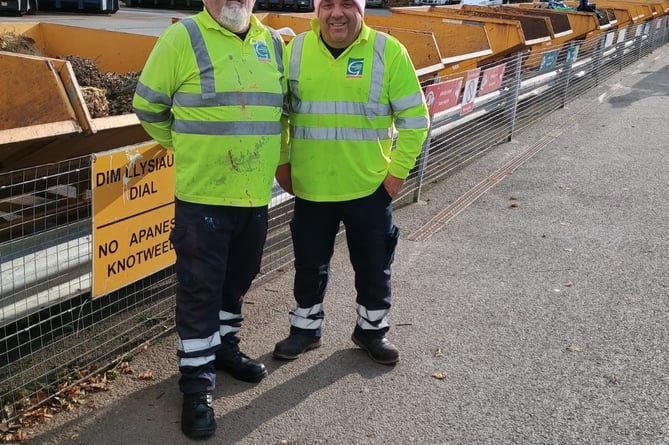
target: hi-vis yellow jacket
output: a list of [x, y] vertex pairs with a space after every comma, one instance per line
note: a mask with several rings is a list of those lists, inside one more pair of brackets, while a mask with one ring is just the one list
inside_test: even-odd
[[[394, 38], [363, 25], [358, 39], [335, 60], [320, 38], [320, 28], [318, 20], [312, 20], [310, 30], [295, 37], [288, 44], [287, 70], [290, 108], [290, 145], [282, 150], [281, 164], [290, 163], [293, 190], [296, 196], [312, 201], [331, 202], [350, 200], [370, 195], [379, 187], [387, 173], [405, 180], [415, 163], [428, 132], [429, 114], [414, 67], [404, 46]], [[397, 131], [396, 145], [393, 150], [393, 126]]]
[[243, 207], [257, 207], [266, 205], [270, 202], [274, 175], [279, 160], [281, 143], [287, 136], [287, 122], [282, 116], [286, 83], [283, 71], [285, 46], [280, 36], [267, 28], [253, 15], [245, 41], [222, 27], [205, 11], [173, 24], [160, 36], [140, 76], [133, 102], [135, 112], [147, 133], [165, 148], [174, 150], [175, 164], [175, 194], [178, 199], [194, 203]]

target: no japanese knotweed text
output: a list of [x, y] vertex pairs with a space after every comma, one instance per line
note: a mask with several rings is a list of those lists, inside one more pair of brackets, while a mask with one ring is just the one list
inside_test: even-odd
[[94, 155], [92, 166], [93, 218], [93, 297], [101, 296], [146, 277], [174, 263], [176, 257], [168, 236], [174, 225], [174, 162], [173, 153], [152, 142], [119, 149]]

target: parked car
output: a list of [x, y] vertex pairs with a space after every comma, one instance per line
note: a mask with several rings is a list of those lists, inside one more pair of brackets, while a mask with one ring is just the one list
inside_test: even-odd
[[387, 0], [366, 0], [365, 5], [367, 6], [365, 7], [376, 8], [383, 8], [387, 6]]

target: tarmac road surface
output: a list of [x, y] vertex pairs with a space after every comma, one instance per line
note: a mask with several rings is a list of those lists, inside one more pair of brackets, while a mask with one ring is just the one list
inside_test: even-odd
[[[395, 368], [375, 364], [349, 340], [355, 321], [353, 279], [344, 242], [336, 247], [327, 299], [323, 346], [292, 362], [277, 362], [270, 356], [275, 343], [288, 334], [287, 311], [292, 308], [291, 269], [254, 289], [247, 295], [242, 340], [243, 351], [266, 362], [270, 375], [258, 385], [238, 382], [221, 373], [215, 395], [218, 432], [205, 443], [226, 444], [649, 444], [669, 444], [669, 121], [669, 45], [665, 45], [560, 110], [424, 192], [423, 201], [396, 210], [401, 239], [393, 267], [394, 287], [390, 337], [401, 350], [401, 361]], [[121, 375], [110, 391], [93, 396], [97, 409], [82, 408], [57, 416], [31, 432], [30, 444], [190, 444], [180, 431], [180, 412], [174, 336], [170, 336], [132, 359], [133, 375]], [[458, 198], [548, 136], [552, 140], [507, 175], [496, 178], [496, 185], [449, 221], [440, 222], [439, 217]], [[409, 236], [429, 224], [428, 236], [412, 242]], [[136, 375], [151, 370], [155, 379], [143, 382]]]

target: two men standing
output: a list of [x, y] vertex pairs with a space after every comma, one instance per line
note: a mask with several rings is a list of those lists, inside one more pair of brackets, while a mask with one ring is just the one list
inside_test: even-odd
[[[429, 128], [427, 109], [415, 71], [405, 48], [397, 40], [364, 25], [364, 0], [320, 0], [315, 3], [316, 16], [309, 31], [294, 38], [285, 50], [281, 38], [251, 15], [253, 0], [205, 0], [205, 11], [170, 26], [160, 38], [141, 75], [134, 103], [137, 115], [151, 137], [175, 153], [176, 179], [175, 202], [176, 224], [171, 236], [177, 256], [176, 320], [179, 343], [180, 388], [183, 394], [182, 431], [189, 437], [201, 438], [213, 435], [216, 427], [211, 401], [218, 368], [241, 380], [258, 382], [267, 374], [265, 367], [238, 350], [243, 298], [258, 272], [267, 230], [267, 209], [274, 175], [283, 189], [295, 195], [295, 209], [291, 227], [295, 257], [295, 308], [290, 314], [290, 335], [275, 346], [274, 357], [293, 360], [307, 350], [320, 346], [329, 265], [340, 223], [344, 222], [351, 261], [354, 269], [358, 320], [351, 339], [377, 362], [389, 365], [397, 363], [400, 353], [386, 338], [391, 301], [390, 270], [399, 233], [392, 220], [392, 202], [415, 163]], [[290, 136], [282, 106], [286, 92], [289, 106]]]

